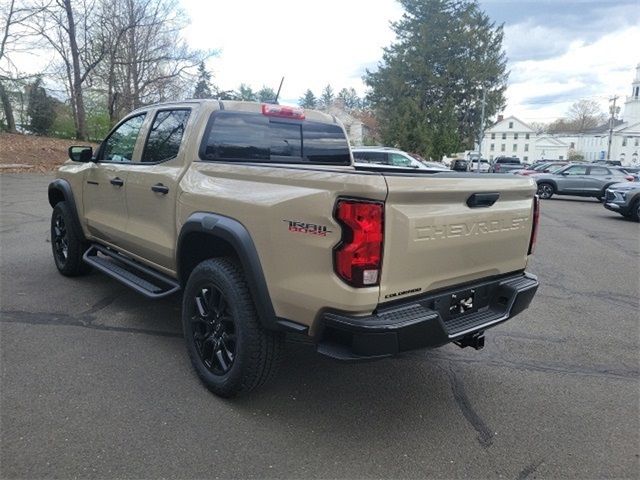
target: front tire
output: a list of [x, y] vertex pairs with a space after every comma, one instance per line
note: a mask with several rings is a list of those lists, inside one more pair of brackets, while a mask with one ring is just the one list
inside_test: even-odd
[[630, 218], [636, 222], [640, 222], [640, 198], [636, 198], [631, 208], [630, 213]]
[[90, 271], [90, 266], [83, 261], [82, 257], [88, 246], [76, 229], [73, 216], [69, 207], [66, 202], [63, 201], [56, 204], [53, 210], [51, 221], [51, 242], [53, 255], [56, 266], [61, 274], [72, 277], [81, 275]]
[[538, 185], [537, 192], [539, 198], [544, 199], [550, 199], [553, 195], [555, 192], [554, 186], [548, 183], [542, 183]]
[[197, 265], [189, 277], [183, 296], [182, 317], [184, 337], [192, 364], [203, 384], [212, 392], [222, 397], [231, 397], [254, 390], [273, 377], [280, 362], [283, 346], [283, 334], [266, 330], [261, 325], [243, 273], [237, 264], [228, 258], [208, 259]]

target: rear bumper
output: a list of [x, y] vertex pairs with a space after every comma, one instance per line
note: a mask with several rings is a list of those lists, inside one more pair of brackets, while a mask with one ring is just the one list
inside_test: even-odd
[[[485, 330], [505, 321], [526, 309], [535, 295], [539, 284], [535, 276], [526, 272], [458, 286], [423, 296], [415, 297], [387, 305], [381, 305], [373, 314], [366, 316], [352, 316], [336, 312], [324, 312], [318, 334], [317, 349], [319, 353], [339, 360], [352, 361], [368, 360], [389, 357], [408, 350], [435, 347], [481, 334]], [[453, 315], [449, 312], [453, 294], [468, 294], [473, 291], [475, 308], [459, 315]]]

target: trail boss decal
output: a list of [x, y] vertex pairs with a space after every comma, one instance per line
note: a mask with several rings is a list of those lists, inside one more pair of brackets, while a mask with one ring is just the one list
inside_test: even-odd
[[333, 232], [330, 230], [328, 230], [327, 226], [291, 220], [282, 220], [288, 224], [288, 231], [296, 233], [302, 233], [324, 237], [328, 234]]

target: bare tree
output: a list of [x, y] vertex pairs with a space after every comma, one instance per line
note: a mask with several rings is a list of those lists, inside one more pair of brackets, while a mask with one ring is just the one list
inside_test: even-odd
[[23, 0], [19, 4], [14, 0], [5, 0], [0, 3], [0, 18], [4, 19], [0, 27], [0, 101], [8, 132], [16, 132], [16, 127], [12, 104], [8, 89], [10, 85], [22, 80], [14, 63], [8, 53], [24, 52], [27, 47], [25, 40], [32, 34], [24, 25], [41, 10]]
[[574, 131], [581, 133], [588, 129], [596, 127], [604, 122], [606, 118], [598, 103], [592, 100], [583, 99], [574, 103], [569, 109], [567, 113], [569, 123]]
[[38, 35], [42, 36], [57, 53], [61, 59], [66, 78], [77, 138], [83, 140], [87, 138], [86, 115], [84, 101], [83, 89], [95, 68], [99, 65], [107, 53], [106, 46], [102, 38], [102, 31], [94, 13], [97, 4], [96, 0], [59, 0], [52, 1], [41, 0], [41, 13], [35, 16], [31, 27]]
[[545, 123], [541, 122], [533, 121], [535, 122], [530, 122], [529, 125], [534, 131], [537, 134], [545, 133], [547, 129], [547, 125]]
[[109, 115], [112, 123], [125, 112], [152, 102], [185, 97], [193, 88], [185, 83], [194, 79], [197, 66], [215, 52], [198, 51], [190, 49], [180, 34], [186, 25], [186, 17], [175, 0], [103, 0], [102, 24], [105, 29], [104, 38], [108, 43], [109, 54], [101, 70], [100, 80], [104, 82], [107, 91]]

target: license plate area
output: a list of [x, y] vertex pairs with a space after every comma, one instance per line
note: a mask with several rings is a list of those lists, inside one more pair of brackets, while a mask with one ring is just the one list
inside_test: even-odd
[[476, 301], [476, 293], [475, 289], [467, 289], [451, 294], [449, 300], [448, 317], [453, 318], [473, 312], [477, 311], [478, 307]]

